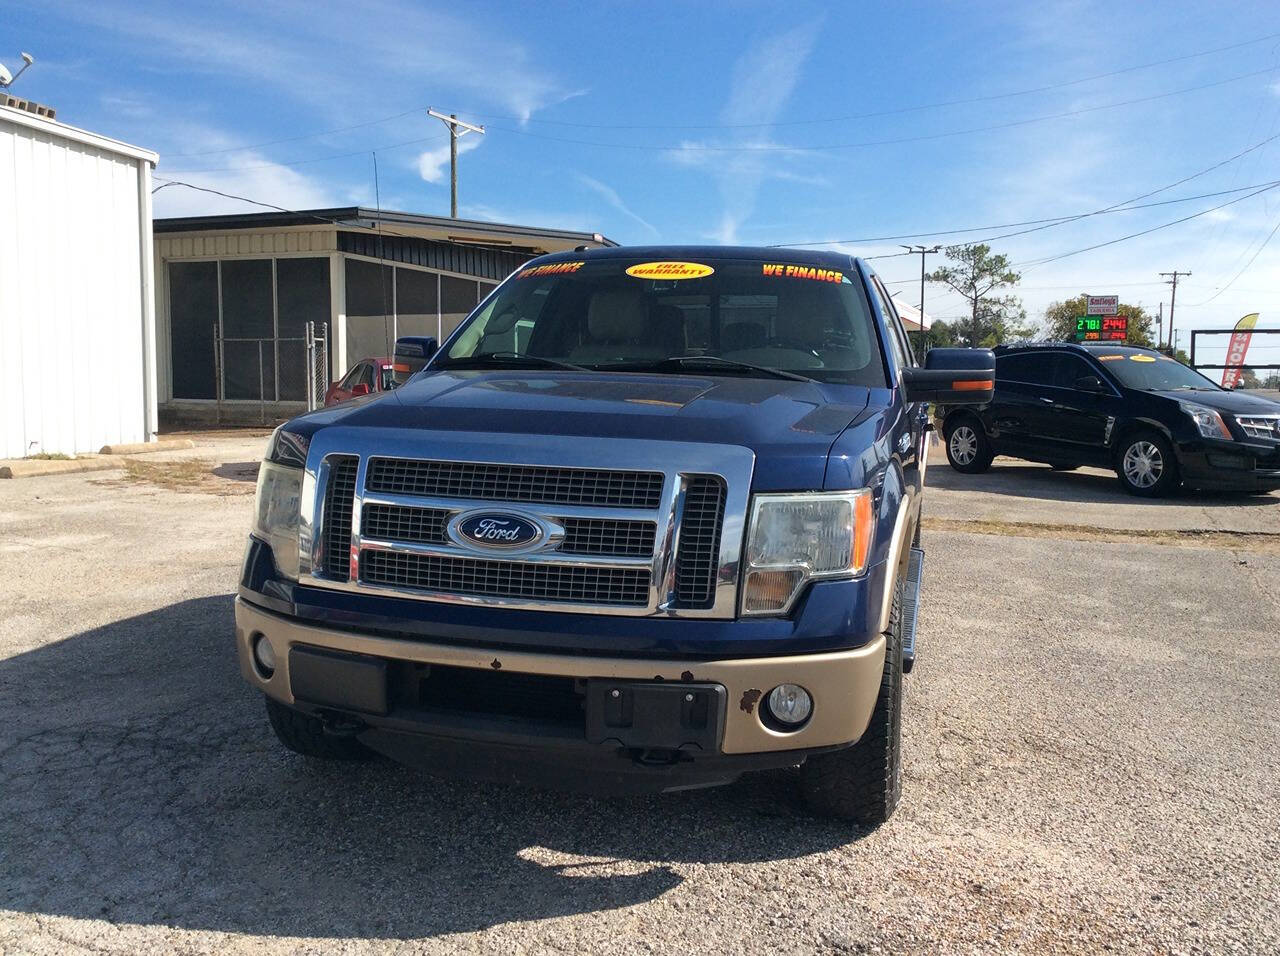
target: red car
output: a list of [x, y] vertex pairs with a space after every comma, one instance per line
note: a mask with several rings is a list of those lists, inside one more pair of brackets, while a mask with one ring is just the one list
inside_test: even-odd
[[393, 375], [394, 367], [392, 359], [383, 357], [362, 359], [338, 382], [330, 386], [325, 395], [324, 406], [331, 406], [358, 396], [389, 390], [395, 386]]

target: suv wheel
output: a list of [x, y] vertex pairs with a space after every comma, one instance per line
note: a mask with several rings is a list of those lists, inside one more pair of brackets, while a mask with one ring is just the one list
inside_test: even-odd
[[1167, 440], [1157, 432], [1145, 431], [1129, 436], [1122, 444], [1118, 453], [1116, 469], [1120, 482], [1126, 491], [1133, 495], [1145, 497], [1161, 497], [1172, 493], [1180, 483], [1176, 461], [1172, 448]]
[[336, 736], [325, 731], [323, 723], [317, 718], [292, 709], [269, 697], [265, 701], [270, 724], [281, 743], [290, 750], [307, 757], [332, 760], [370, 760], [373, 754], [357, 740], [351, 737]]
[[857, 743], [846, 749], [809, 757], [800, 767], [800, 787], [803, 798], [810, 809], [823, 815], [851, 820], [872, 828], [887, 821], [899, 803], [902, 787], [901, 771], [902, 637], [901, 610], [905, 588], [905, 574], [900, 576], [895, 589], [889, 628], [885, 635], [886, 655], [879, 695], [867, 729]]
[[954, 469], [963, 473], [981, 473], [988, 469], [994, 457], [994, 452], [980, 424], [973, 418], [965, 417], [947, 427], [945, 434], [948, 461]]

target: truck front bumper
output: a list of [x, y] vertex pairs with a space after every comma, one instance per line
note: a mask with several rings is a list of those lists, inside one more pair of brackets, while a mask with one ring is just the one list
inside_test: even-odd
[[[320, 716], [395, 759], [445, 772], [462, 772], [493, 779], [597, 790], [676, 789], [728, 782], [745, 771], [800, 763], [809, 753], [849, 746], [865, 732], [877, 699], [884, 665], [885, 643], [881, 637], [851, 650], [749, 659], [666, 660], [538, 653], [407, 640], [319, 626], [265, 610], [239, 597], [235, 604], [236, 644], [243, 676], [250, 684], [285, 705]], [[765, 697], [780, 683], [800, 684], [813, 697], [813, 712], [800, 729], [785, 731], [764, 710]], [[253, 647], [259, 640], [269, 641], [276, 664], [268, 676], [255, 661]]]

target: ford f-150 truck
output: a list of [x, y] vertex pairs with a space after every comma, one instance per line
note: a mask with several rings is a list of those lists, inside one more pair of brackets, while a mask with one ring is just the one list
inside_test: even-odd
[[994, 357], [988, 350], [934, 349], [920, 368], [885, 285], [862, 261], [835, 253], [753, 248], [656, 247], [580, 250], [533, 259], [494, 290], [437, 351], [431, 339], [402, 346], [422, 366], [395, 390], [305, 414], [275, 431], [259, 476], [254, 519], [236, 601], [236, 641], [243, 677], [265, 695], [270, 723], [285, 746], [308, 756], [355, 759], [374, 751], [439, 772], [603, 792], [679, 789], [730, 782], [747, 771], [800, 765], [801, 793], [816, 811], [874, 825], [890, 817], [900, 796], [902, 679], [915, 660], [915, 624], [923, 557], [918, 541], [930, 402], [979, 403], [992, 399]]

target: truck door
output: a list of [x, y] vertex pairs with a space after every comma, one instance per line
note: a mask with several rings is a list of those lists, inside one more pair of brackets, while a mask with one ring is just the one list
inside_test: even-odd
[[[928, 419], [927, 403], [914, 402], [904, 406], [904, 416], [899, 433], [895, 437], [895, 449], [901, 457], [905, 479], [917, 492], [922, 488], [927, 464], [928, 449], [926, 444]], [[872, 276], [886, 327], [890, 334], [890, 351], [898, 369], [917, 366], [916, 360], [904, 327], [888, 294], [878, 276]]]

